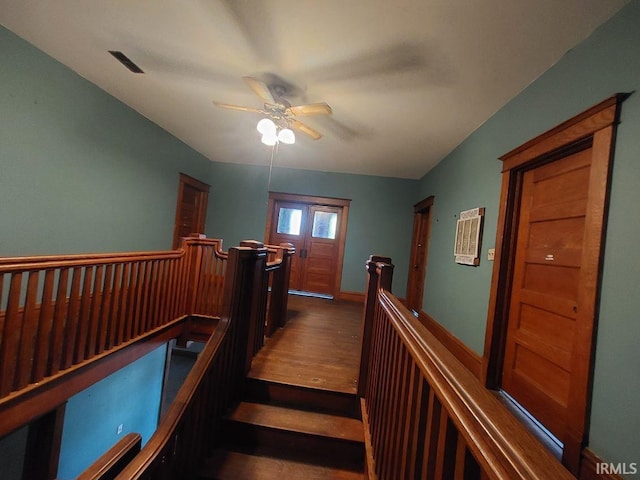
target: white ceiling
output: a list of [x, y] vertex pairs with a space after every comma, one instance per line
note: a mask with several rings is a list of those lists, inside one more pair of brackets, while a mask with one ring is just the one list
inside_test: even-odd
[[[408, 178], [420, 178], [494, 113], [623, 6], [627, 0], [154, 0], [0, 0], [0, 23], [214, 161], [269, 165], [270, 149], [262, 144], [255, 128], [258, 114], [221, 109], [212, 105], [211, 100], [260, 108], [263, 103], [240, 78], [247, 75], [275, 74], [294, 87], [288, 99], [292, 105], [324, 101], [334, 109], [331, 117], [307, 117], [302, 120], [325, 135], [317, 142], [298, 133], [296, 145], [280, 145], [274, 165], [298, 168]], [[146, 72], [143, 76], [131, 73], [107, 53], [110, 49], [122, 51]]]

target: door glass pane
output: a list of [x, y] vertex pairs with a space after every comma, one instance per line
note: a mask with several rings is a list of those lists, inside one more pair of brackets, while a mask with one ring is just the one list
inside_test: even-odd
[[302, 210], [290, 208], [280, 208], [279, 212], [277, 228], [277, 233], [293, 235], [300, 235], [302, 214]]
[[336, 233], [337, 217], [337, 213], [331, 212], [316, 211], [314, 215], [312, 233], [312, 237], [318, 238], [335, 239]]

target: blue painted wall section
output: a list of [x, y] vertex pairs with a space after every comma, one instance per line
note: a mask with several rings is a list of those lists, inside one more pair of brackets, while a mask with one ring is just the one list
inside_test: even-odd
[[[160, 406], [167, 346], [161, 346], [140, 359], [72, 397], [68, 400], [63, 429], [62, 442], [58, 475], [59, 480], [68, 480], [73, 479], [110, 448], [127, 433], [136, 432], [141, 434], [143, 446], [156, 429]], [[122, 431], [118, 434], [118, 428], [122, 424]]]

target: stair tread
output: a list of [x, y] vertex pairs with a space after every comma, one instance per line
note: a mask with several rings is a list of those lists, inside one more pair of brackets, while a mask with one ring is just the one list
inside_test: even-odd
[[263, 456], [258, 456], [232, 451], [217, 449], [205, 463], [201, 477], [219, 480], [239, 480], [248, 479], [252, 480], [291, 479], [318, 480], [364, 480], [364, 473], [358, 472], [314, 465]]
[[249, 402], [241, 402], [230, 416], [229, 420], [276, 429], [285, 430], [307, 434], [358, 442], [364, 442], [364, 432], [362, 422], [356, 419], [323, 413], [312, 412], [265, 404]]

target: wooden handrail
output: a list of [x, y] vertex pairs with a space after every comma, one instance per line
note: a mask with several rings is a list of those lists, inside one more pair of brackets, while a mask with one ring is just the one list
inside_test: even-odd
[[392, 266], [384, 263], [376, 263], [375, 305], [364, 321], [370, 323], [371, 343], [366, 368], [363, 402], [373, 458], [370, 477], [387, 478], [482, 478], [512, 480], [525, 479], [570, 479], [574, 478], [546, 448], [508, 411], [504, 405], [432, 335], [390, 291]]
[[77, 480], [111, 480], [138, 454], [141, 449], [142, 436], [138, 433], [128, 433], [88, 468], [75, 479]]
[[[272, 275], [273, 288], [286, 296], [270, 302], [270, 312], [279, 304], [277, 315], [285, 316], [288, 287], [287, 262], [295, 250], [290, 244], [266, 248], [260, 242], [246, 241], [226, 252], [222, 250], [222, 240], [197, 237], [184, 238], [176, 251], [2, 258], [0, 262], [0, 437], [25, 424], [116, 369], [148, 352], [146, 344], [157, 346], [173, 338], [189, 338], [197, 327], [199, 338], [209, 339], [204, 350], [157, 431], [127, 472], [145, 477], [149, 471], [189, 472], [215, 437], [220, 416], [238, 394], [254, 354], [263, 346], [268, 294], [268, 276]], [[266, 262], [270, 250], [276, 257], [273, 262]]]
[[23, 390], [73, 366], [89, 362], [103, 354], [185, 315], [185, 295], [186, 279], [183, 272], [187, 268], [184, 249], [166, 252], [145, 252], [136, 254], [43, 256], [3, 259], [0, 268], [0, 402], [11, 393]]

